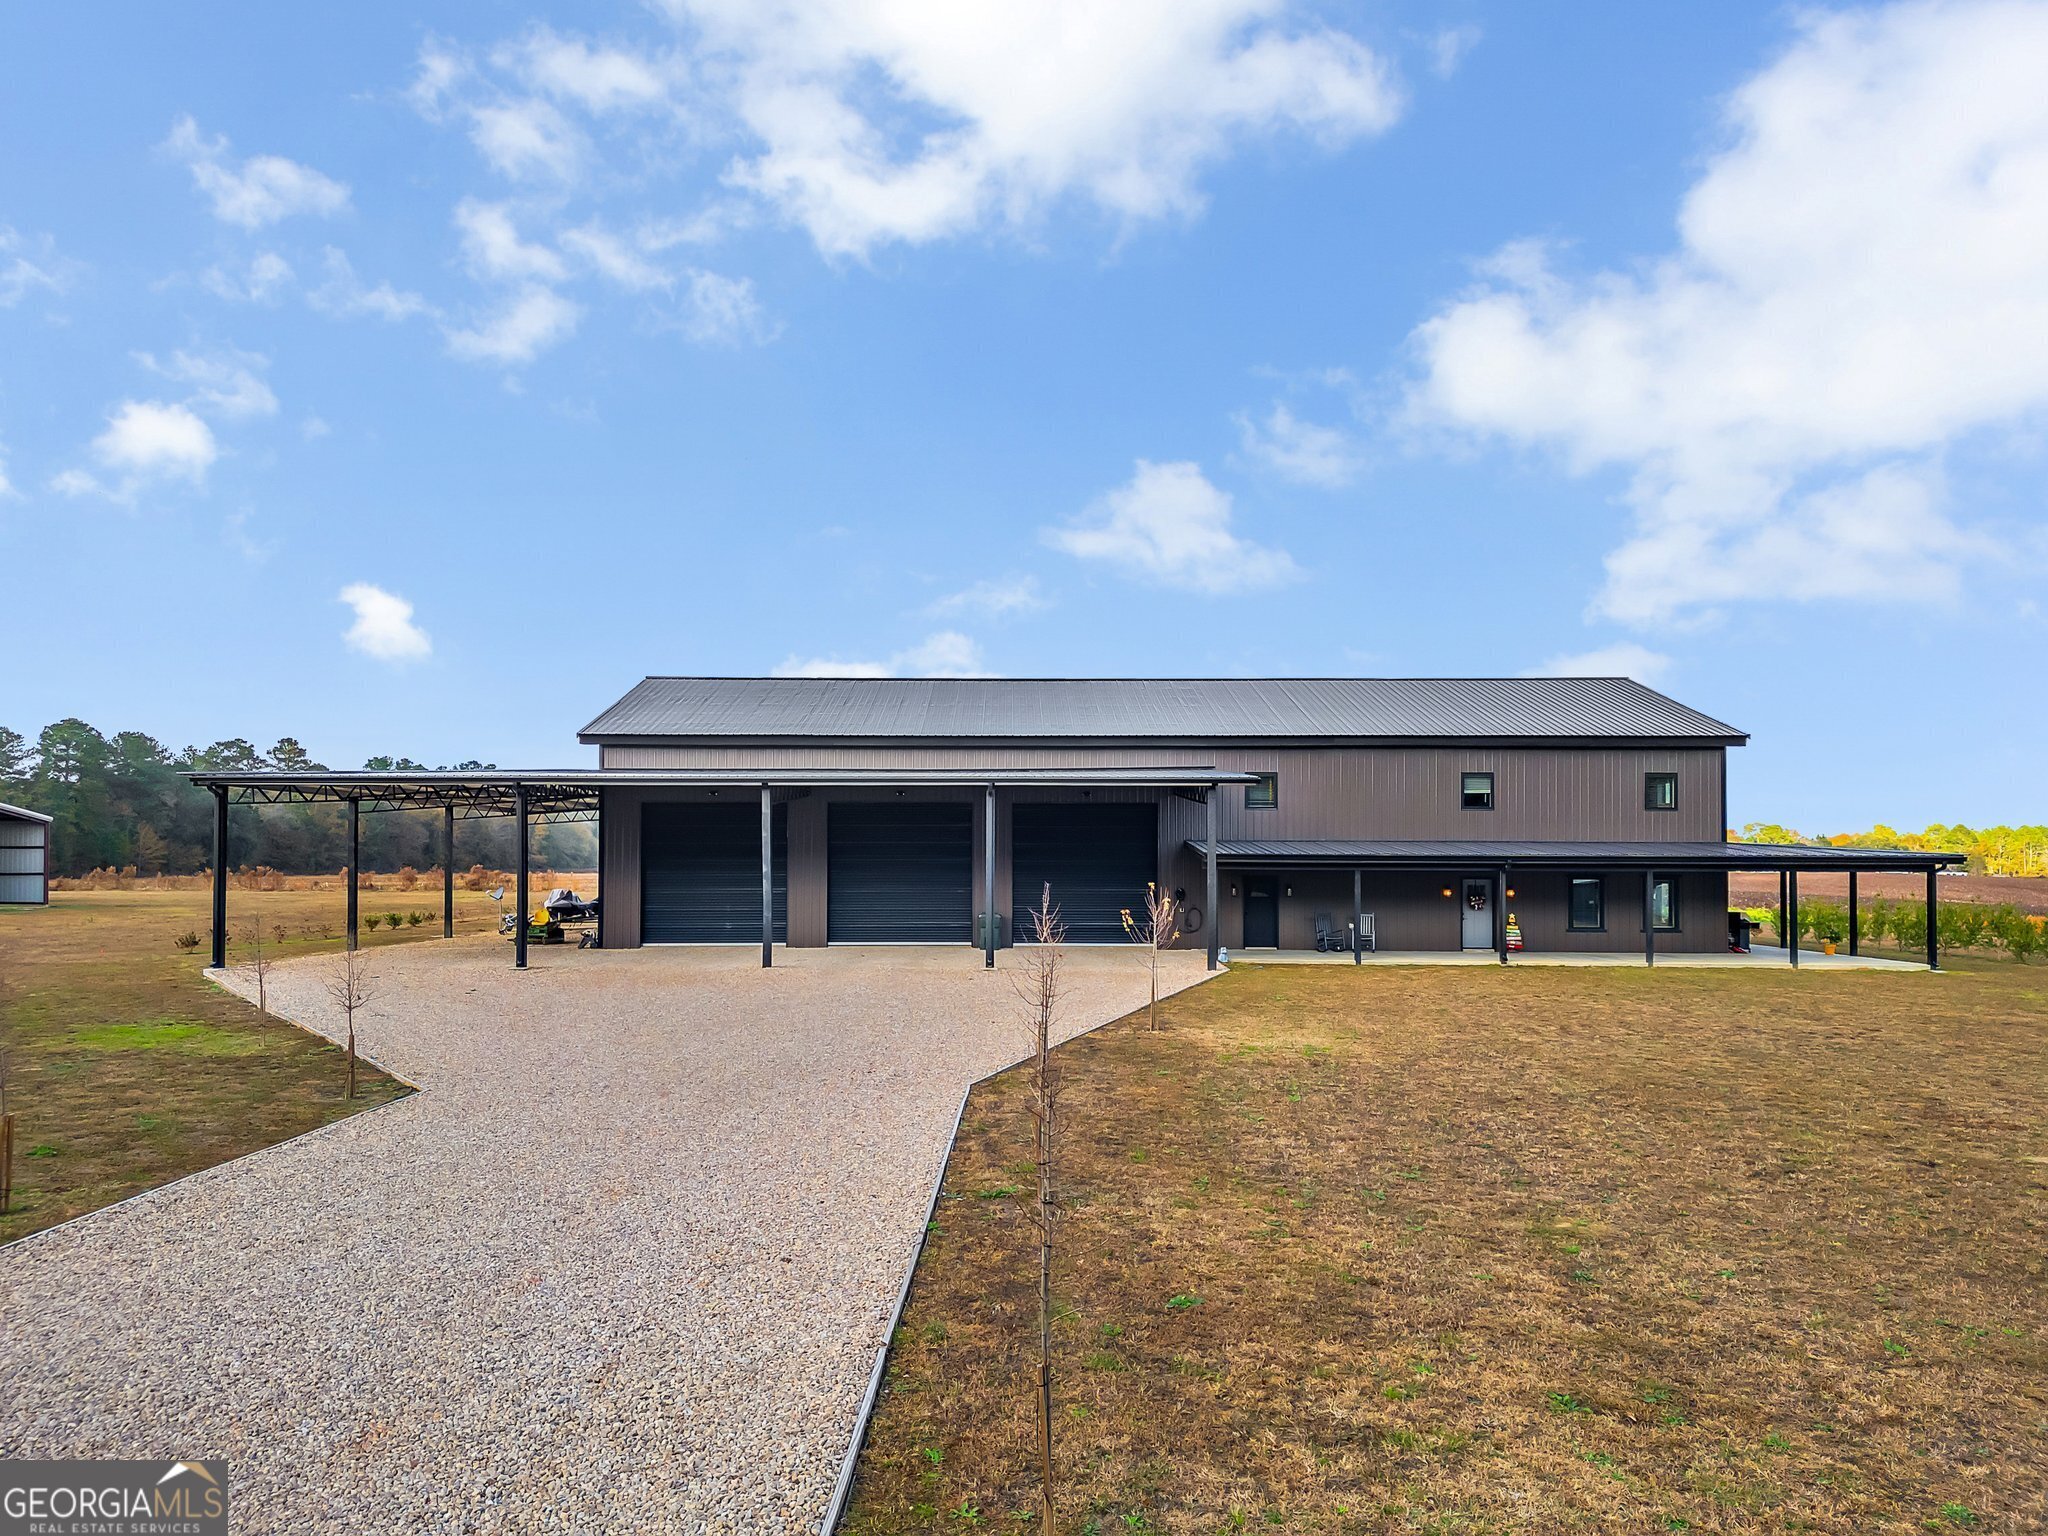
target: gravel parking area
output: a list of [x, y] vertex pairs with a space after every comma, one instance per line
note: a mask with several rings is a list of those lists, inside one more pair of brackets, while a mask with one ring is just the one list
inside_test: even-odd
[[[788, 950], [765, 972], [753, 950], [534, 951], [534, 969], [514, 974], [502, 945], [456, 940], [377, 951], [378, 999], [357, 1023], [360, 1049], [422, 1087], [420, 1093], [0, 1250], [0, 1415], [10, 1456], [226, 1456], [237, 1530], [764, 1532], [814, 1529], [828, 1496], [966, 1083], [1021, 1056], [1027, 1043], [1008, 972], [987, 973], [970, 950]], [[1137, 951], [1072, 951], [1068, 1034], [1141, 1005], [1147, 987]], [[332, 1036], [338, 1032], [322, 959], [278, 968], [269, 984], [275, 1010]], [[1172, 955], [1165, 984], [1177, 989], [1202, 979], [1200, 954]]]

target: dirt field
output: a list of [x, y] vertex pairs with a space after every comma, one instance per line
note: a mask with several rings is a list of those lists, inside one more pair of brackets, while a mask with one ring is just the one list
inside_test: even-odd
[[[372, 1069], [359, 1073], [359, 1099], [346, 1099], [342, 1053], [293, 1026], [268, 1019], [202, 978], [210, 910], [207, 890], [145, 882], [136, 890], [56, 893], [49, 908], [0, 907], [0, 1048], [11, 1060], [7, 1099], [17, 1116], [14, 1210], [0, 1218], [0, 1240], [11, 1239], [381, 1102], [404, 1090]], [[260, 924], [277, 958], [340, 949], [344, 897], [338, 885], [329, 890], [230, 891], [231, 965], [245, 960], [248, 925]], [[433, 889], [362, 892], [362, 916], [397, 912], [402, 925], [364, 933], [366, 948], [431, 939], [440, 932], [440, 892]], [[497, 910], [486, 894], [457, 891], [457, 932], [487, 932], [496, 926]], [[179, 949], [175, 939], [188, 933], [201, 941], [197, 949]]]
[[[1961, 960], [1951, 974], [1247, 968], [1171, 1001], [1158, 1035], [1129, 1020], [1066, 1047], [1064, 1218], [1056, 1275], [1056, 1406], [1062, 1532], [2040, 1531], [2048, 1528], [2048, 1244], [2048, 978], [2008, 961]], [[1030, 1132], [1014, 1072], [975, 1093], [860, 1469], [852, 1533], [1031, 1528], [1032, 1235], [1013, 1193], [1029, 1183]]]
[[[2048, 879], [1974, 875], [1952, 876], [1938, 876], [1939, 900], [2011, 905], [2032, 913], [2048, 913]], [[1859, 899], [1923, 901], [1926, 885], [1923, 876], [1907, 874], [1866, 874], [1858, 877]], [[1729, 875], [1730, 905], [1740, 907], [1766, 907], [1777, 901], [1778, 881], [1776, 874], [1739, 872]], [[1801, 898], [1846, 902], [1847, 875], [1803, 874], [1800, 880]]]

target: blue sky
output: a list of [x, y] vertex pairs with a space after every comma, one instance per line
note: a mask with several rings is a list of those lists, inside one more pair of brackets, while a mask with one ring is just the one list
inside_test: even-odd
[[587, 762], [572, 732], [643, 673], [1394, 674], [1628, 671], [1754, 733], [1735, 765], [1730, 816], [1813, 827], [2040, 819], [2048, 256], [2048, 7], [2009, 0], [1811, 10], [1729, 4], [1287, 6], [1277, 0], [983, 7], [673, 0], [575, 8], [12, 7], [0, 26], [0, 522], [17, 646], [0, 721], [28, 733], [65, 714], [183, 742], [293, 734], [338, 767], [380, 752], [536, 766]]

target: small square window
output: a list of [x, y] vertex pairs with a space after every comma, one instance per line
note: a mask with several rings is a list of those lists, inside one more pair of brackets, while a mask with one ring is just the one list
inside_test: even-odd
[[1651, 892], [1651, 920], [1655, 931], [1677, 931], [1679, 926], [1676, 902], [1675, 881], [1668, 879], [1654, 881]]
[[1245, 808], [1250, 809], [1276, 808], [1277, 804], [1277, 774], [1267, 773], [1258, 775], [1256, 782], [1245, 787]]
[[1461, 776], [1461, 806], [1465, 809], [1491, 810], [1494, 806], [1494, 774], [1490, 772], [1467, 772]]
[[1677, 774], [1666, 772], [1645, 773], [1644, 805], [1646, 809], [1652, 811], [1676, 811], [1678, 802]]
[[1576, 878], [1570, 881], [1569, 897], [1568, 926], [1571, 931], [1590, 932], [1604, 931], [1604, 882], [1597, 878]]

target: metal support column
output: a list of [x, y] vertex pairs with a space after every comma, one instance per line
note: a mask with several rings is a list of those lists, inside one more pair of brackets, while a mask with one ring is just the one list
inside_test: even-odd
[[994, 969], [996, 964], [996, 879], [997, 819], [996, 786], [992, 783], [985, 787], [983, 865], [984, 887], [984, 925], [983, 940], [985, 969]]
[[1205, 800], [1206, 823], [1205, 834], [1205, 874], [1208, 935], [1206, 964], [1208, 970], [1215, 971], [1219, 966], [1220, 914], [1218, 898], [1218, 787], [1211, 785]]
[[604, 828], [605, 824], [604, 808], [606, 795], [600, 790], [597, 800], [596, 822], [597, 870], [597, 891], [596, 946], [602, 950], [605, 946], [605, 909], [603, 899], [605, 884], [604, 874], [605, 856]]
[[1504, 966], [1508, 963], [1507, 911], [1506, 906], [1509, 872], [1504, 865], [1496, 872], [1494, 914], [1494, 940], [1499, 963]]
[[1788, 875], [1786, 870], [1781, 868], [1779, 872], [1779, 888], [1776, 914], [1779, 940], [1782, 945], [1784, 941], [1784, 931], [1787, 908], [1787, 885]]
[[1353, 868], [1353, 923], [1352, 927], [1354, 964], [1362, 964], [1363, 944], [1362, 869]]
[[1928, 968], [1932, 971], [1939, 971], [1937, 870], [1930, 866], [1926, 873], [1926, 943]]
[[443, 894], [443, 938], [452, 938], [454, 933], [454, 880], [453, 861], [455, 812], [452, 804], [445, 807], [442, 834], [442, 862], [444, 871]]
[[1647, 966], [1655, 966], [1654, 896], [1655, 870], [1646, 869], [1644, 873], [1642, 912], [1645, 962]]
[[1792, 870], [1785, 873], [1787, 897], [1784, 913], [1787, 932], [1785, 936], [1789, 948], [1791, 965], [1796, 968], [1800, 963], [1797, 871]]
[[764, 782], [760, 789], [761, 944], [761, 964], [763, 968], [772, 968], [773, 922], [772, 866], [772, 793], [770, 785]]
[[[227, 871], [228, 853], [228, 792], [226, 786], [214, 786], [214, 800], [211, 965], [214, 969], [224, 969], [226, 956]], [[46, 870], [49, 863], [49, 850], [46, 846], [43, 854]]]
[[360, 801], [351, 797], [347, 803], [346, 928], [346, 941], [349, 951], [359, 949], [360, 824]]
[[516, 831], [515, 920], [514, 948], [516, 969], [527, 969], [530, 861], [529, 814], [527, 791], [523, 783], [514, 786]]
[[1860, 933], [1858, 899], [1858, 872], [1852, 869], [1848, 873], [1847, 933], [1848, 953], [1855, 957], [1860, 951]]

